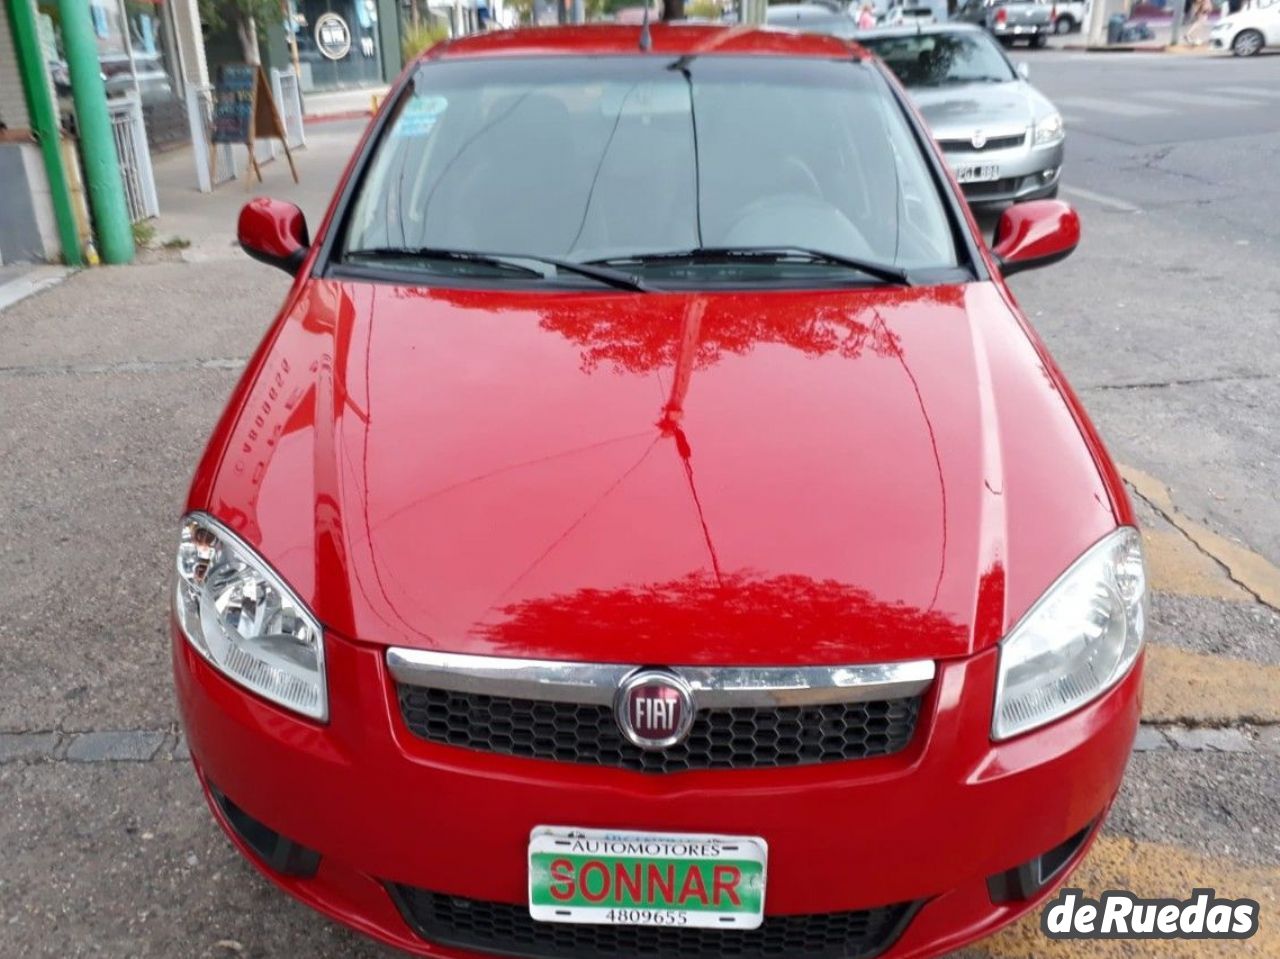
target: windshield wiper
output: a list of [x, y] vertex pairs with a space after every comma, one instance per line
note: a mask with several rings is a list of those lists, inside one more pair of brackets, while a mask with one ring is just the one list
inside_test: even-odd
[[612, 287], [638, 292], [652, 292], [651, 288], [638, 279], [624, 272], [597, 265], [581, 264], [539, 254], [517, 254], [495, 253], [429, 247], [413, 248], [386, 247], [354, 250], [347, 252], [348, 257], [366, 257], [370, 259], [433, 260], [480, 264], [543, 279], [547, 278], [547, 274], [518, 262], [524, 260], [554, 266], [556, 270], [583, 276]]
[[741, 247], [701, 247], [688, 250], [639, 254], [613, 257], [591, 262], [604, 265], [643, 265], [668, 262], [711, 263], [731, 263], [739, 261], [775, 263], [784, 263], [788, 261], [839, 266], [858, 271], [884, 283], [912, 285], [907, 272], [899, 267], [809, 248], [793, 246], [745, 246]]

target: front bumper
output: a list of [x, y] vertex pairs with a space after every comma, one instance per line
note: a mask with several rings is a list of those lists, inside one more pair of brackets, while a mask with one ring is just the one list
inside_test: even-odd
[[1054, 145], [1039, 147], [1020, 146], [1012, 149], [946, 153], [946, 160], [953, 171], [963, 167], [993, 165], [999, 168], [999, 176], [995, 180], [962, 184], [961, 188], [970, 204], [990, 204], [1016, 202], [1041, 198], [1054, 194], [1059, 184], [1065, 152], [1065, 138]]
[[[894, 756], [788, 769], [721, 770], [661, 775], [516, 758], [427, 743], [407, 732], [381, 650], [326, 634], [331, 720], [323, 726], [292, 716], [231, 684], [194, 653], [174, 625], [172, 639], [178, 699], [192, 757], [216, 817], [243, 853], [279, 886], [320, 911], [388, 943], [422, 956], [450, 959], [482, 955], [424, 941], [409, 926], [388, 892], [389, 883], [497, 904], [523, 905], [527, 897], [526, 850], [531, 828], [544, 824], [765, 836], [770, 850], [767, 916], [841, 912], [909, 902], [920, 904], [885, 957], [932, 957], [990, 933], [1034, 906], [1051, 891], [1048, 885], [1023, 898], [995, 896], [989, 882], [1074, 837], [1095, 832], [1118, 789], [1138, 723], [1141, 664], [1115, 689], [1082, 710], [1042, 730], [996, 745], [989, 740], [997, 651], [941, 664], [912, 744]], [[225, 800], [235, 810], [319, 857], [310, 870], [285, 870], [233, 827]], [[1056, 881], [1084, 854], [1080, 846]]]
[[992, 33], [997, 37], [1003, 39], [1029, 39], [1039, 36], [1050, 36], [1053, 31], [1053, 25], [1050, 21], [1045, 23], [1023, 24], [995, 23], [992, 27]]

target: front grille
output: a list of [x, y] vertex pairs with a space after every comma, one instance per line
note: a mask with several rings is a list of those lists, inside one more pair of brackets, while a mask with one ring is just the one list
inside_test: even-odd
[[1010, 194], [1017, 190], [1023, 178], [1013, 177], [991, 181], [967, 183], [961, 185], [966, 197], [973, 198]]
[[945, 153], [979, 153], [1019, 147], [1025, 143], [1026, 132], [1012, 135], [994, 137], [987, 140], [982, 147], [975, 147], [970, 139], [945, 139], [937, 141]]
[[662, 750], [643, 750], [624, 738], [609, 706], [509, 698], [400, 684], [397, 695], [407, 728], [422, 739], [470, 749], [565, 762], [625, 768], [650, 773], [666, 773], [704, 769], [737, 769], [815, 764], [890, 755], [906, 747], [913, 735], [920, 710], [920, 697], [809, 706], [715, 708], [698, 710], [686, 741]]
[[732, 930], [549, 923], [532, 920], [525, 906], [462, 898], [394, 884], [389, 889], [406, 920], [421, 937], [432, 943], [482, 952], [533, 959], [789, 959], [868, 959], [887, 949], [897, 939], [916, 910], [915, 902], [848, 912], [768, 917], [757, 930]]

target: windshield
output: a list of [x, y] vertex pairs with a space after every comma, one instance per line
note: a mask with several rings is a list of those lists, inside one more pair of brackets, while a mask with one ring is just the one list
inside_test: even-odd
[[[941, 197], [914, 137], [882, 77], [869, 65], [851, 61], [783, 58], [621, 56], [461, 61], [423, 64], [398, 104], [360, 186], [341, 250], [344, 262], [398, 269], [423, 269], [528, 282], [531, 270], [493, 259], [524, 256], [578, 264], [627, 260], [630, 274], [679, 270], [685, 282], [699, 269], [755, 276], [849, 280], [851, 259], [881, 266], [879, 283], [901, 269], [956, 267], [957, 255]], [[707, 257], [680, 264], [658, 254], [786, 247], [821, 252], [821, 256], [756, 259]], [[490, 261], [438, 256], [416, 263], [406, 251], [490, 253]], [[585, 277], [556, 270], [545, 278], [583, 284]]]
[[994, 42], [984, 31], [983, 32], [924, 33], [907, 36], [864, 37], [860, 42], [883, 59], [905, 86], [914, 87], [981, 82], [993, 83], [1013, 81], [1017, 77], [1007, 59]]

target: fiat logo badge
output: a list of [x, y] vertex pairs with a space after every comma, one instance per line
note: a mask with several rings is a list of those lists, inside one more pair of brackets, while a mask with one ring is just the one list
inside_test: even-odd
[[615, 700], [615, 715], [619, 726], [626, 739], [643, 749], [662, 749], [681, 743], [688, 734], [693, 722], [695, 710], [692, 691], [683, 679], [671, 672], [654, 669], [641, 669], [629, 675], [620, 685]]
[[974, 149], [981, 150], [987, 143], [987, 137], [980, 129], [972, 135], [971, 143]]

